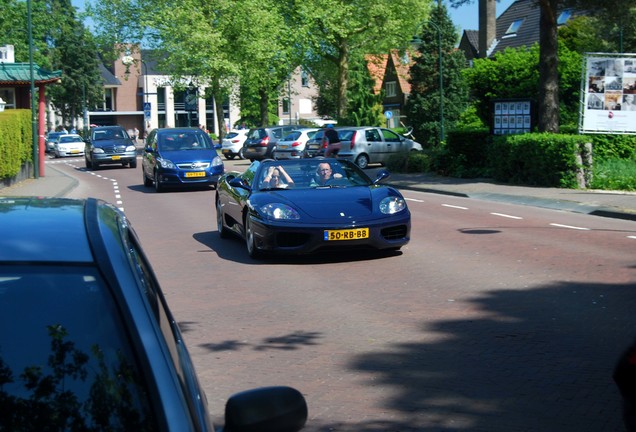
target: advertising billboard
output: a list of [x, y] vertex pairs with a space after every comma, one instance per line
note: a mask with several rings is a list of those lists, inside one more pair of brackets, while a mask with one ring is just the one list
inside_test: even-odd
[[590, 54], [585, 58], [584, 65], [585, 71], [581, 94], [581, 118], [579, 126], [580, 133], [599, 133], [636, 134], [636, 54]]

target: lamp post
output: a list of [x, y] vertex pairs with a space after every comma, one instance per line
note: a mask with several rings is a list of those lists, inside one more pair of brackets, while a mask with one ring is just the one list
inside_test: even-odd
[[[440, 27], [436, 24], [428, 20], [425, 20], [418, 25], [418, 29], [427, 23], [436, 29], [438, 37], [438, 50], [439, 72], [439, 86], [440, 108], [440, 143], [444, 141], [445, 137], [444, 104], [443, 72], [442, 41], [442, 35]], [[418, 37], [416, 32], [411, 41], [411, 45], [421, 46], [422, 40]]]
[[32, 25], [32, 4], [31, 0], [27, 0], [27, 13], [29, 56], [30, 85], [31, 101], [32, 140], [32, 150], [34, 169], [34, 176], [37, 180], [40, 176], [39, 146], [36, 115], [35, 90], [34, 69], [33, 50], [34, 52]]

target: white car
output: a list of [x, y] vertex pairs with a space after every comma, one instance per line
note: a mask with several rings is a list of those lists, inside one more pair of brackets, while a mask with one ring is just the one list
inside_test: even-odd
[[54, 145], [54, 154], [56, 158], [62, 157], [73, 156], [83, 156], [84, 154], [85, 143], [82, 138], [82, 137], [76, 134], [63, 134], [65, 135], [60, 135]]
[[222, 154], [228, 159], [234, 159], [237, 155], [240, 159], [244, 159], [243, 150], [243, 144], [246, 140], [249, 129], [242, 129], [240, 130], [235, 130], [231, 131], [226, 135], [222, 141], [222, 145], [221, 150]]
[[320, 129], [316, 128], [308, 128], [304, 129], [298, 129], [291, 132], [278, 142], [274, 156], [275, 159], [294, 159], [302, 157], [306, 142], [312, 138]]

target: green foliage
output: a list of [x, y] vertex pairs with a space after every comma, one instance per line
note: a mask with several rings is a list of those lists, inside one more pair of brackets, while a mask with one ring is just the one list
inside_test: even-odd
[[16, 176], [20, 171], [23, 165], [33, 160], [31, 114], [31, 110], [6, 110], [0, 114], [0, 179], [9, 179]]
[[[442, 6], [433, 10], [430, 20], [424, 23], [420, 37], [422, 42], [419, 46], [419, 54], [415, 59], [415, 63], [411, 68], [410, 77], [411, 93], [405, 107], [408, 124], [414, 127], [414, 133], [423, 145], [431, 146], [440, 144], [440, 135], [442, 111], [441, 107], [443, 102], [444, 128], [449, 130], [465, 110], [467, 96], [465, 82], [462, 75], [466, 63], [463, 51], [454, 49], [457, 37], [455, 28], [448, 15], [446, 7]], [[441, 101], [440, 82], [440, 68], [439, 64], [440, 54], [442, 58], [443, 101]]]
[[[536, 107], [539, 100], [539, 46], [536, 44], [528, 48], [509, 49], [495, 55], [494, 59], [475, 59], [473, 68], [464, 70], [464, 75], [470, 87], [476, 113], [486, 126], [492, 124], [492, 103], [493, 99], [529, 98]], [[580, 85], [582, 65], [582, 56], [568, 49], [565, 44], [561, 44], [559, 52], [559, 92], [561, 120], [563, 124], [577, 124], [580, 99]]]
[[566, 135], [543, 133], [531, 133], [519, 135], [497, 136], [493, 138], [489, 151], [489, 163], [493, 178], [500, 181], [517, 184], [551, 187], [578, 188], [577, 173], [581, 167], [577, 161], [576, 155], [582, 152], [583, 146], [587, 140], [585, 136]]
[[409, 152], [402, 152], [393, 154], [387, 159], [386, 168], [393, 172], [406, 173], [422, 173], [429, 172], [431, 168], [431, 159], [428, 153], [422, 152], [411, 151]]
[[349, 78], [349, 98], [348, 102], [349, 106], [346, 116], [339, 119], [342, 124], [357, 126], [382, 126], [384, 122], [382, 100], [382, 94], [375, 95], [371, 90], [374, 86], [375, 82], [370, 74], [363, 56], [360, 56], [352, 60]]
[[593, 134], [586, 137], [592, 144], [595, 161], [607, 159], [617, 159], [636, 160], [636, 136], [632, 135]]
[[594, 189], [615, 190], [636, 191], [636, 159], [627, 159], [609, 158], [595, 160], [593, 168], [593, 174], [590, 187]]
[[488, 171], [487, 166], [488, 148], [491, 138], [489, 129], [481, 127], [466, 128], [456, 128], [452, 130], [447, 134], [446, 149], [446, 168], [451, 175], [459, 177], [478, 177], [483, 175]]

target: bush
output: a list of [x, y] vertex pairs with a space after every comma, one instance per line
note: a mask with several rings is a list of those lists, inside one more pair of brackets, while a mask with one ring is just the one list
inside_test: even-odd
[[590, 187], [594, 189], [617, 190], [636, 191], [636, 160], [612, 158], [607, 160], [600, 159], [595, 161], [593, 168], [593, 175]]
[[429, 172], [431, 167], [431, 160], [429, 155], [424, 152], [417, 152], [412, 151], [408, 152], [402, 152], [391, 155], [387, 161], [386, 166], [390, 171], [402, 173], [420, 173]]
[[16, 176], [20, 171], [23, 165], [33, 159], [32, 137], [31, 110], [6, 110], [0, 114], [0, 179], [8, 179]]

